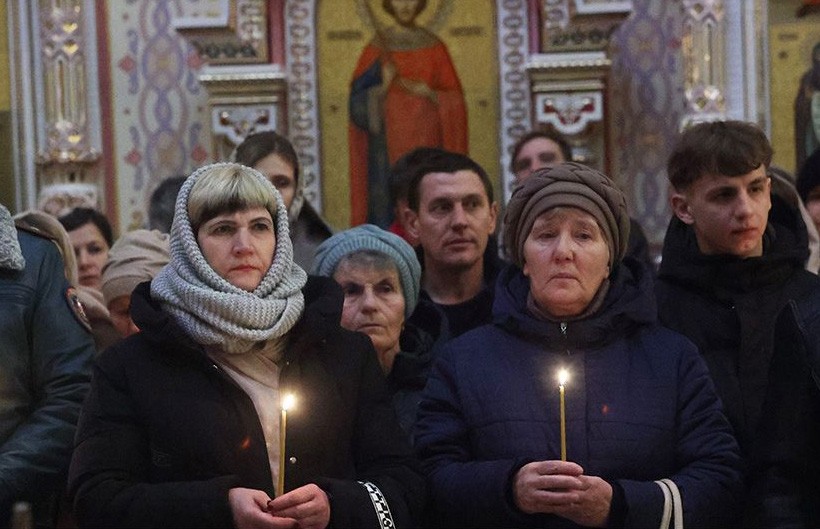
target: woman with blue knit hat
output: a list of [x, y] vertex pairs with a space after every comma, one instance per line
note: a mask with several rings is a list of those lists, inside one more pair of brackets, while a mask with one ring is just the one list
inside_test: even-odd
[[412, 428], [421, 391], [425, 384], [434, 350], [434, 339], [418, 328], [406, 324], [418, 301], [420, 289], [421, 267], [414, 250], [404, 239], [375, 225], [365, 224], [335, 234], [318, 246], [313, 268], [314, 274], [331, 277], [343, 288], [345, 299], [341, 323], [345, 328], [367, 334], [373, 343], [380, 364], [388, 379], [401, 425], [408, 433]]

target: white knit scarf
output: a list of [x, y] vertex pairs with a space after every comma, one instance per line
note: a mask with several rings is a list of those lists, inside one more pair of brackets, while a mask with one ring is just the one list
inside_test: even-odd
[[25, 264], [25, 260], [22, 254], [17, 235], [17, 231], [12, 218], [7, 208], [0, 203], [0, 268], [18, 271], [24, 270]]
[[300, 317], [304, 308], [304, 298], [301, 290], [307, 280], [306, 272], [293, 262], [293, 251], [289, 235], [288, 216], [280, 195], [265, 177], [256, 171], [256, 176], [269, 186], [276, 199], [276, 212], [271, 212], [276, 226], [276, 244], [273, 262], [257, 288], [251, 293], [231, 284], [216, 273], [203, 256], [192, 229], [187, 209], [190, 192], [194, 184], [203, 173], [217, 167], [231, 164], [220, 163], [203, 167], [194, 172], [182, 185], [177, 198], [170, 240], [170, 261], [151, 282], [151, 293], [173, 317], [186, 333], [199, 343], [206, 346], [215, 345], [229, 354], [244, 353], [260, 342], [281, 338], [293, 327]]

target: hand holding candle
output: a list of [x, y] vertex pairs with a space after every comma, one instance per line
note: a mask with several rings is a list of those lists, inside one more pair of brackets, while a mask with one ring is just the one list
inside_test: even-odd
[[295, 403], [295, 397], [291, 394], [287, 394], [282, 398], [281, 405], [281, 418], [279, 436], [279, 467], [278, 480], [276, 492], [277, 497], [284, 494], [285, 459], [286, 439], [287, 415], [288, 410], [292, 408]]
[[565, 401], [565, 385], [569, 377], [568, 371], [565, 369], [561, 369], [558, 374], [559, 387], [560, 421], [560, 452], [562, 462], [567, 460], [566, 451], [566, 424]]

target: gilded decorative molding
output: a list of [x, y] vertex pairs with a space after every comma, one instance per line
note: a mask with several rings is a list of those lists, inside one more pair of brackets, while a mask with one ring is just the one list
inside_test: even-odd
[[234, 146], [238, 145], [250, 134], [267, 130], [275, 130], [276, 126], [278, 113], [276, 105], [271, 105], [214, 106], [211, 115], [212, 133], [216, 136], [223, 136]]
[[559, 132], [567, 136], [575, 135], [583, 132], [589, 124], [603, 121], [603, 95], [601, 91], [593, 91], [591, 92], [579, 92], [544, 94], [537, 94], [535, 101], [537, 122], [551, 125]]
[[200, 11], [202, 7], [195, 2], [187, 3], [181, 2], [183, 11], [182, 15], [174, 19], [174, 25], [192, 44], [202, 59], [213, 65], [230, 65], [269, 62], [267, 1], [263, 0], [222, 0], [217, 2], [212, 2], [204, 12]]
[[525, 67], [529, 53], [529, 34], [527, 18], [527, 6], [525, 0], [496, 0], [497, 12], [497, 34], [500, 83], [500, 111], [501, 126], [499, 132], [501, 147], [501, 159], [503, 194], [505, 202], [510, 198], [512, 181], [506, 169], [510, 165], [512, 148], [516, 140], [531, 128], [531, 105], [529, 81]]
[[[95, 162], [101, 154], [91, 146], [89, 141], [87, 111], [85, 40], [83, 14], [83, 2], [79, 0], [41, 0], [38, 5], [39, 12], [42, 70], [43, 74], [42, 95], [43, 99], [44, 137], [38, 148], [37, 163], [41, 166], [56, 164], [72, 164], [71, 174], [73, 178], [84, 172], [83, 165]], [[60, 180], [60, 171], [50, 174]]]
[[215, 159], [222, 160], [229, 158], [234, 149], [249, 134], [266, 130], [283, 130], [285, 125], [284, 108], [287, 88], [285, 72], [276, 64], [259, 64], [257, 65], [205, 66], [200, 73], [199, 80], [208, 92], [208, 108], [210, 117], [211, 133]]
[[286, 46], [288, 90], [288, 107], [289, 121], [288, 134], [298, 154], [305, 185], [305, 196], [320, 212], [322, 207], [320, 177], [321, 171], [318, 120], [317, 75], [316, 69], [315, 0], [287, 0], [285, 9], [286, 31]]
[[532, 55], [525, 68], [532, 74], [536, 74], [540, 72], [547, 72], [551, 74], [560, 74], [563, 72], [574, 72], [578, 70], [588, 70], [600, 72], [604, 74], [611, 65], [611, 62], [604, 52], [567, 52], [563, 53], [539, 54]]
[[37, 209], [44, 211], [56, 217], [62, 216], [68, 213], [76, 207], [93, 208], [99, 208], [98, 188], [95, 184], [65, 183], [60, 184], [54, 184], [44, 187], [39, 194], [37, 205]]
[[[199, 81], [208, 86], [215, 86], [221, 85], [224, 87], [219, 92], [229, 93], [232, 89], [235, 83], [252, 83], [256, 82], [263, 83], [271, 82], [274, 84], [280, 84], [284, 83], [285, 75], [281, 68], [277, 65], [265, 64], [247, 65], [229, 67], [221, 67], [217, 68], [205, 66], [199, 74]], [[281, 87], [277, 87], [274, 91], [281, 91]], [[264, 91], [269, 93], [270, 89]]]
[[725, 94], [725, 66], [724, 62], [726, 45], [725, 40], [724, 5], [723, 0], [682, 0], [685, 15], [682, 42], [682, 51], [684, 63], [684, 93], [686, 101], [686, 112], [680, 126], [685, 127], [693, 123], [724, 118], [726, 113]]
[[599, 50], [606, 50], [612, 33], [632, 11], [634, 3], [630, 0], [541, 0], [541, 13], [543, 24], [541, 52], [548, 53]]
[[541, 38], [541, 53], [531, 56], [526, 66], [530, 79], [535, 109], [534, 119], [538, 127], [550, 127], [565, 135], [573, 148], [573, 158], [605, 170], [608, 163], [607, 153], [609, 142], [605, 128], [607, 79], [612, 64], [607, 52], [611, 35], [633, 10], [632, 2], [627, 0], [541, 0], [541, 12], [543, 23]]

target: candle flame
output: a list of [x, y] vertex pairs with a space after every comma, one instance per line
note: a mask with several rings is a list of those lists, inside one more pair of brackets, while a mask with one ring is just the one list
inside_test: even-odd
[[560, 369], [558, 373], [558, 378], [559, 384], [560, 386], [564, 386], [568, 380], [569, 376], [568, 370], [564, 369]]
[[282, 400], [281, 406], [284, 411], [288, 411], [294, 407], [296, 400], [294, 394], [286, 394]]

